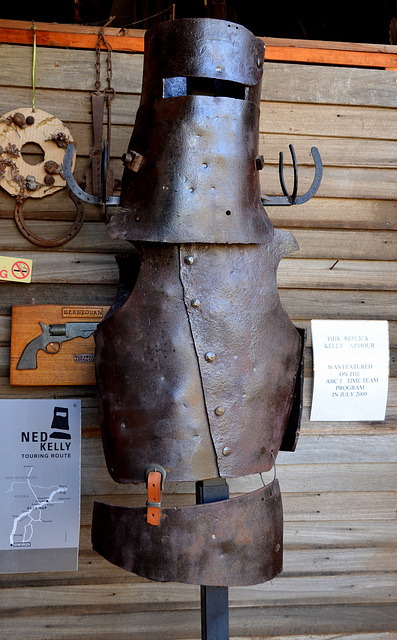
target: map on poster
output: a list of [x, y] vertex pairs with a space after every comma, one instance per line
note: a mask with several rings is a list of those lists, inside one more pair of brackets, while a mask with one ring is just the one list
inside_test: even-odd
[[311, 325], [313, 353], [313, 367], [314, 371], [312, 403], [310, 421], [376, 421], [385, 419], [388, 391], [389, 365], [389, 338], [387, 321], [341, 320], [312, 320]]
[[0, 400], [0, 426], [3, 444], [0, 453], [0, 506], [2, 516], [0, 520], [0, 573], [77, 570], [80, 514], [80, 439], [81, 432], [80, 400], [63, 400]]

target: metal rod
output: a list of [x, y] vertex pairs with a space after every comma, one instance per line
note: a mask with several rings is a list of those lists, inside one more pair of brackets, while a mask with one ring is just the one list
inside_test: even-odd
[[[201, 585], [201, 626], [202, 640], [229, 640], [229, 622], [228, 599], [228, 587], [207, 586]], [[225, 479], [219, 478], [204, 480], [196, 483], [196, 503], [201, 504], [223, 500], [229, 498], [229, 488]]]

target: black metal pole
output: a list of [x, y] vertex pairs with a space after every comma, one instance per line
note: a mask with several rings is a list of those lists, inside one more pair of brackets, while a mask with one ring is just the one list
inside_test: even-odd
[[[201, 585], [201, 622], [202, 640], [229, 640], [229, 622], [228, 599], [228, 587], [209, 586]], [[229, 488], [225, 479], [218, 478], [196, 482], [196, 503], [201, 504], [223, 500], [229, 498]]]

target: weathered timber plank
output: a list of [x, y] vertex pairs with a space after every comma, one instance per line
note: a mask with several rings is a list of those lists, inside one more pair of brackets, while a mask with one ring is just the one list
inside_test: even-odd
[[10, 386], [8, 376], [6, 377], [0, 377], [0, 398], [5, 399], [30, 399], [60, 398], [64, 399], [68, 398], [75, 399], [83, 398], [87, 397], [92, 398], [95, 393], [95, 386], [72, 386], [68, 387], [62, 386], [34, 387], [24, 387]]
[[282, 261], [279, 265], [277, 279], [280, 288], [301, 288], [316, 289], [354, 290], [389, 291], [397, 289], [397, 265], [396, 261], [384, 262], [378, 261], [333, 259], [325, 260], [290, 258]]
[[[48, 602], [59, 603], [66, 607], [73, 607], [77, 605], [88, 607], [99, 605], [113, 607], [115, 603], [119, 605], [146, 605], [150, 611], [155, 603], [160, 608], [200, 608], [200, 600], [199, 587], [194, 585], [151, 583], [120, 584], [116, 583], [101, 585], [74, 585], [28, 588], [3, 589], [0, 610], [6, 615], [11, 615], [13, 610], [23, 610], [26, 617], [36, 608], [48, 606]], [[348, 601], [356, 604], [367, 603], [395, 602], [397, 598], [396, 577], [388, 575], [383, 576], [372, 575], [370, 584], [367, 576], [353, 575], [346, 576], [279, 578], [273, 581], [251, 587], [231, 587], [229, 591], [229, 607], [262, 606], [265, 601], [267, 606], [271, 604], [280, 606], [291, 603], [298, 605], [315, 604], [336, 604]]]
[[[311, 345], [310, 321], [298, 321], [294, 324], [300, 328], [307, 328], [307, 338], [305, 354], [305, 374], [306, 378], [311, 377], [313, 370], [313, 357]], [[390, 352], [389, 371], [390, 377], [397, 377], [397, 361], [396, 338], [396, 326], [394, 322], [389, 322], [389, 338]], [[11, 319], [7, 313], [7, 316], [0, 316], [0, 348], [9, 347], [10, 342]], [[8, 360], [8, 356], [4, 353], [0, 351], [0, 359], [1, 367]], [[0, 376], [2, 375], [0, 371]]]
[[[397, 434], [393, 436], [389, 435], [353, 436], [306, 436], [302, 435], [299, 440], [299, 445], [294, 452], [280, 452], [278, 456], [278, 464], [323, 464], [336, 462], [340, 464], [369, 463], [377, 461], [388, 462], [397, 462]], [[391, 447], [395, 451], [390, 451]]]
[[[282, 260], [278, 272], [278, 286], [282, 289], [335, 289], [339, 292], [345, 289], [378, 292], [382, 290], [388, 291], [396, 289], [397, 282], [396, 273], [397, 266], [395, 262], [366, 261], [362, 260], [306, 260], [294, 258]], [[116, 286], [119, 278], [117, 265], [113, 255], [108, 253], [93, 253], [65, 251], [56, 253], [46, 252], [33, 252], [27, 249], [23, 253], [24, 258], [33, 259], [32, 276], [32, 283], [56, 283], [83, 284], [87, 282], [94, 282], [98, 284], [112, 284]], [[7, 250], [2, 252], [3, 256], [21, 257], [15, 253]], [[129, 252], [130, 248], [126, 242], [126, 248]]]
[[10, 376], [9, 375], [9, 371], [10, 353], [10, 349], [9, 345], [5, 347], [0, 347], [0, 375], [6, 377]]
[[[312, 165], [311, 146], [318, 146], [324, 166], [395, 168], [397, 161], [394, 149], [394, 141], [382, 139], [375, 141], [363, 138], [351, 138], [347, 146], [346, 138], [327, 137], [325, 131], [323, 136], [314, 137], [303, 135], [280, 134], [264, 133], [259, 134], [259, 151], [270, 165], [278, 164], [279, 151], [283, 151], [285, 168], [291, 165], [291, 159], [288, 146], [292, 142], [297, 157], [298, 165]], [[110, 150], [112, 158], [121, 159], [122, 154], [126, 151], [133, 128], [130, 124], [113, 124]], [[92, 146], [92, 127], [90, 123], [73, 122], [71, 126], [75, 139], [78, 143], [78, 155], [88, 159]], [[38, 154], [38, 150], [31, 147], [24, 149], [25, 154], [30, 154], [33, 160]], [[103, 128], [103, 137], [106, 138], [106, 122]], [[266, 110], [266, 103], [262, 102], [261, 106], [262, 110]]]
[[[362, 422], [358, 421], [330, 423], [326, 421], [310, 422], [309, 418], [312, 394], [312, 382], [311, 371], [307, 369], [304, 387], [303, 402], [304, 406], [302, 422], [302, 434], [309, 435], [352, 435], [391, 434], [395, 432], [397, 400], [397, 378], [389, 378], [389, 390], [386, 415], [385, 421], [374, 421]], [[45, 387], [36, 389], [10, 386], [8, 379], [8, 346], [3, 346], [4, 351], [0, 356], [4, 370], [0, 376], [0, 396], [5, 398], [40, 397], [40, 392], [45, 397], [52, 397], [52, 388]], [[99, 428], [94, 419], [95, 410], [91, 410], [86, 436], [99, 437]], [[75, 387], [74, 394], [90, 398], [95, 398], [95, 390], [91, 387]], [[60, 398], [67, 391], [61, 387], [55, 391]], [[68, 389], [68, 397], [73, 397], [71, 389]], [[395, 371], [395, 363], [393, 363], [391, 371]], [[68, 304], [75, 304], [74, 301]]]
[[[310, 465], [301, 464], [294, 465], [292, 453], [288, 464], [277, 463], [277, 476], [283, 491], [291, 493], [298, 492], [328, 492], [337, 491], [343, 488], [343, 492], [373, 492], [397, 490], [397, 465], [392, 463], [372, 463], [365, 466], [361, 464], [347, 464], [342, 466], [337, 463], [332, 464]], [[105, 493], [117, 495], [122, 494], [131, 494], [144, 495], [147, 488], [143, 485], [119, 485], [111, 479], [104, 464], [98, 467], [85, 466], [85, 460], [83, 456], [82, 471], [82, 495], [98, 495]], [[259, 474], [255, 476], [246, 476], [242, 478], [231, 478], [227, 480], [231, 493], [247, 493], [263, 487]], [[167, 494], [195, 492], [194, 483], [166, 483], [165, 490]], [[273, 471], [261, 475], [266, 484], [273, 479]]]
[[[24, 204], [23, 211], [26, 220], [34, 219], [65, 220], [74, 220], [76, 216], [76, 209], [67, 194], [67, 190], [62, 190], [48, 197], [41, 198], [39, 202], [29, 198]], [[0, 191], [0, 215], [1, 225], [4, 220], [14, 219], [15, 198], [12, 197], [2, 189]], [[105, 216], [104, 207], [100, 205], [92, 205], [84, 203], [85, 220], [102, 221], [105, 225]], [[76, 176], [79, 180], [81, 176]]]
[[2, 346], [9, 345], [10, 341], [11, 323], [11, 318], [8, 314], [7, 316], [0, 316], [0, 346]]
[[[113, 255], [103, 254], [76, 253], [58, 252], [54, 254], [50, 252], [40, 252], [24, 251], [23, 256], [33, 260], [32, 273], [32, 283], [39, 283], [58, 284], [62, 283], [73, 284], [85, 284], [91, 282], [100, 285], [107, 285], [111, 284], [116, 285], [118, 282], [118, 269], [115, 261]], [[13, 257], [13, 252], [4, 251], [3, 255]]]
[[[92, 127], [91, 108], [91, 94], [87, 91], [75, 91], [59, 90], [55, 93], [50, 89], [37, 89], [35, 97], [35, 105], [41, 109], [58, 117], [71, 131], [74, 138], [73, 122], [83, 122]], [[119, 94], [112, 105], [112, 124], [127, 124], [131, 126], [134, 122], [137, 109], [139, 105], [139, 96], [132, 94]], [[20, 107], [32, 105], [32, 93], [31, 89], [21, 87], [11, 88], [0, 85], [0, 93], [2, 97], [2, 114]]]
[[[284, 516], [286, 521], [331, 521], [336, 520], [340, 521], [347, 520], [368, 520], [369, 516], [375, 521], [395, 518], [395, 495], [387, 493], [344, 493], [342, 486], [340, 493], [302, 494], [283, 494]], [[394, 569], [386, 563], [383, 567], [374, 565], [373, 570], [385, 571]], [[391, 547], [396, 548], [396, 540], [390, 542]]]
[[[397, 178], [397, 169], [359, 168], [352, 168], [324, 166], [323, 180], [313, 201], [321, 197], [334, 198], [340, 197], [344, 198], [383, 199], [397, 199], [397, 190], [395, 185]], [[263, 196], [282, 195], [281, 189], [279, 184], [278, 171], [275, 166], [265, 165], [260, 174], [261, 191]], [[314, 177], [314, 168], [301, 165], [299, 169], [299, 187], [298, 194], [304, 194], [310, 186]], [[285, 171], [287, 188], [292, 192], [292, 181], [288, 177], [288, 171]], [[266, 201], [263, 202], [266, 210]]]
[[[349, 633], [338, 636], [343, 640], [397, 640], [397, 633], [389, 632], [382, 633], [381, 631], [374, 634], [365, 631], [362, 633]], [[270, 636], [257, 636], [253, 637], [252, 635], [246, 636], [230, 637], [230, 640], [308, 640], [308, 635], [292, 635], [288, 634], [288, 636], [284, 635]], [[335, 635], [333, 634], [326, 634], [316, 635], [310, 634], [310, 640], [336, 640]]]
[[[253, 609], [233, 609], [230, 613], [230, 625], [231, 633], [258, 635], [264, 633], [265, 637], [271, 634], [290, 633], [304, 633], [308, 634], [332, 632], [342, 634], [361, 631], [369, 632], [376, 631], [396, 631], [396, 622], [395, 618], [396, 608], [395, 604], [371, 605], [352, 605], [342, 604], [337, 606], [326, 605], [295, 607], [280, 607], [275, 609], [274, 613], [265, 606]], [[246, 617], [240, 614], [246, 613]]]
[[[393, 231], [355, 231], [322, 229], [300, 229], [286, 228], [293, 233], [299, 245], [299, 250], [291, 254], [292, 259], [319, 258], [329, 258], [334, 265], [335, 260], [397, 260], [397, 237]], [[126, 253], [134, 251], [132, 244], [126, 241], [111, 239], [107, 232], [107, 226], [105, 221], [99, 222], [85, 222], [76, 237], [55, 251], [50, 249], [50, 253], [75, 251], [116, 253]], [[31, 243], [21, 235], [13, 220], [0, 220], [1, 240], [0, 251], [19, 251], [35, 249]], [[39, 235], [43, 237], [57, 236], [70, 225], [67, 223], [54, 220], [50, 226], [47, 221], [34, 220], [28, 226]], [[370, 262], [368, 268], [373, 267], [376, 271], [376, 263]], [[40, 217], [40, 203], [35, 203]], [[272, 216], [274, 210], [269, 208], [268, 213]], [[281, 266], [287, 261], [283, 260]]]
[[[305, 135], [318, 137], [331, 136], [338, 137], [395, 140], [397, 135], [397, 131], [394, 125], [395, 110], [391, 108], [365, 107], [359, 107], [347, 105], [326, 105], [320, 104], [314, 105], [306, 103], [269, 102], [263, 103], [264, 108], [261, 108], [260, 125], [260, 132], [265, 133], [296, 135]], [[348, 153], [349, 143], [346, 142], [346, 153]]]
[[[312, 378], [306, 378], [304, 388], [304, 407], [302, 425], [302, 433], [315, 436], [330, 435], [365, 435], [380, 434], [385, 435], [395, 433], [395, 428], [397, 401], [397, 378], [389, 378], [389, 391], [385, 421], [373, 421], [363, 422], [357, 421], [331, 423], [327, 421], [309, 421], [312, 393]], [[0, 397], [7, 398], [42, 397], [53, 397], [54, 388], [50, 387], [36, 388], [37, 389], [10, 386], [8, 378], [8, 352], [4, 351], [2, 358], [3, 364], [3, 373], [0, 377]], [[79, 387], [67, 390], [63, 387], [56, 388], [57, 398], [67, 393], [69, 397], [74, 397], [73, 393], [78, 397], [82, 396], [91, 398], [95, 397], [95, 389], [91, 387]], [[95, 437], [99, 434], [98, 427], [95, 428]], [[88, 433], [92, 434], [92, 424]]]
[[[303, 407], [303, 412], [301, 426], [301, 434], [306, 436], [335, 435], [394, 435], [397, 421], [397, 409], [393, 404], [392, 389], [389, 394], [389, 401], [386, 413], [386, 417], [384, 421], [371, 421], [331, 422], [318, 422], [310, 421], [310, 410], [311, 398], [305, 396], [305, 399], [309, 404]], [[93, 403], [93, 406], [82, 405], [82, 431], [83, 437], [90, 437], [99, 438], [100, 436], [98, 413], [96, 398], [86, 398], [85, 403]]]
[[[320, 422], [310, 422], [310, 416], [311, 396], [308, 390], [304, 396], [305, 404], [302, 417], [301, 434], [307, 436], [322, 436], [341, 435], [345, 436], [362, 435], [368, 436], [373, 435], [394, 435], [397, 418], [397, 391], [396, 386], [397, 380], [390, 380], [388, 404], [385, 421]], [[90, 387], [74, 387], [71, 397], [82, 397], [82, 438], [100, 438], [100, 434], [96, 390]], [[25, 389], [18, 387], [10, 387], [7, 377], [0, 377], [0, 397], [18, 398], [27, 397], [54, 397], [54, 393], [58, 397], [62, 397], [62, 388]], [[305, 387], [309, 384], [306, 379]], [[293, 456], [291, 462], [293, 463]]]
[[[107, 230], [107, 226], [103, 220], [102, 222], [85, 222], [77, 235], [70, 241], [67, 244], [60, 246], [55, 252], [53, 248], [46, 251], [41, 249], [36, 251], [35, 256], [40, 251], [43, 255], [47, 255], [47, 259], [57, 262], [59, 253], [68, 252], [111, 253], [111, 254], [128, 253], [134, 252], [134, 248], [129, 242], [121, 240], [112, 240], [109, 236]], [[0, 251], [6, 251], [31, 252], [35, 248], [19, 231], [13, 220], [0, 220], [1, 240]], [[71, 223], [60, 222], [54, 221], [50, 224], [46, 221], [35, 220], [29, 223], [29, 228], [41, 237], [56, 237], [67, 230]], [[49, 258], [52, 253], [53, 257]]]
[[389, 230], [397, 228], [397, 203], [390, 200], [367, 200], [356, 198], [333, 198], [317, 197], [300, 206], [281, 206], [265, 207], [269, 216], [276, 227], [289, 227], [294, 229], [294, 233], [301, 228], [315, 228], [375, 230], [380, 229]]
[[[261, 133], [259, 137], [259, 149], [268, 164], [278, 164], [278, 153], [283, 150], [284, 164], [287, 168], [292, 162], [289, 149], [289, 144], [293, 144], [297, 159], [298, 167], [302, 164], [312, 164], [311, 150], [312, 146], [317, 146], [319, 150], [323, 164], [327, 166], [396, 168], [397, 157], [393, 148], [394, 142], [389, 140], [375, 140], [360, 138], [350, 138], [347, 144], [346, 138], [328, 137], [325, 130], [322, 137], [313, 137], [304, 135], [278, 134]], [[261, 106], [262, 111], [266, 111], [266, 103], [262, 101]]]
[[[42, 88], [54, 90], [69, 88], [75, 91], [95, 91], [96, 71], [96, 50], [80, 50], [43, 47], [37, 47], [36, 62], [36, 88]], [[143, 54], [133, 54], [118, 52], [112, 52], [112, 85], [118, 93], [140, 93], [143, 64]], [[1, 49], [0, 84], [5, 86], [10, 83], [9, 68], [17, 68], [19, 73], [12, 75], [12, 86], [31, 89], [32, 81], [32, 63], [26, 47], [19, 45], [3, 45]], [[102, 84], [104, 89], [107, 52], [101, 51], [101, 66], [103, 71]]]
[[[18, 634], [29, 633], [30, 640], [51, 640], [100, 638], [106, 640], [114, 637], [114, 630], [117, 629], [117, 637], [121, 640], [146, 640], [149, 628], [151, 640], [186, 639], [198, 639], [200, 635], [200, 610], [180, 610], [148, 612], [136, 612], [126, 605], [122, 608], [115, 605], [104, 614], [99, 607], [93, 607], [88, 610], [78, 607], [62, 612], [54, 606], [54, 611], [38, 611], [36, 616], [25, 619], [19, 615], [4, 619], [3, 629], [5, 633], [15, 638]], [[338, 605], [276, 606], [251, 607], [230, 609], [230, 636], [269, 637], [269, 635], [296, 634], [320, 634], [331, 633], [345, 635], [350, 633], [396, 631], [396, 608], [394, 604], [342, 604]], [[87, 615], [91, 614], [88, 622]]]
[[289, 316], [297, 322], [301, 319], [340, 319], [397, 320], [397, 311], [396, 298], [394, 292], [358, 291], [330, 291], [303, 289], [280, 289], [279, 292], [281, 301]]
[[0, 314], [4, 315], [10, 313], [11, 305], [30, 304], [32, 299], [39, 304], [61, 304], [76, 305], [83, 304], [102, 305], [106, 306], [112, 304], [116, 291], [115, 285], [99, 284], [95, 282], [80, 284], [79, 286], [71, 287], [64, 284], [56, 284], [49, 282], [41, 284], [35, 284], [21, 285], [17, 283], [7, 282], [1, 283], [3, 294], [0, 298]]
[[[358, 138], [396, 140], [397, 133], [394, 123], [394, 110], [387, 108], [322, 105], [276, 102], [271, 101], [262, 103], [260, 122], [260, 132], [264, 134], [305, 135], [317, 139], [325, 136], [343, 138]], [[36, 105], [61, 119], [71, 130], [73, 136], [73, 122], [86, 123], [91, 126], [91, 96], [89, 91], [68, 91], [61, 89], [56, 92], [56, 102], [52, 89], [37, 89], [36, 94]], [[119, 93], [112, 103], [112, 123], [133, 126], [137, 109], [139, 105], [139, 95]], [[4, 97], [2, 109], [3, 114], [20, 106], [29, 106], [31, 102], [31, 89], [18, 87], [11, 89], [0, 85], [0, 91]], [[346, 145], [346, 154], [348, 154], [348, 145]]]
[[[371, 261], [382, 260], [390, 260], [395, 261], [397, 257], [397, 236], [391, 231], [363, 231], [303, 229], [290, 229], [299, 245], [299, 250], [291, 254], [291, 258], [315, 258], [319, 259], [324, 258], [334, 259], [333, 265], [336, 260], [356, 261], [361, 268], [364, 261], [368, 261], [368, 267], [376, 270], [377, 264]], [[339, 265], [335, 265], [334, 270]], [[281, 264], [285, 263], [285, 259]]]
[[380, 547], [389, 548], [391, 553], [395, 553], [394, 549], [396, 545], [397, 535], [397, 522], [390, 520], [370, 520], [371, 514], [368, 514], [368, 520], [352, 521], [337, 520], [323, 521], [300, 521], [284, 522], [284, 548], [296, 549], [311, 548], [343, 548], [347, 549], [363, 547], [368, 548]]
[[397, 398], [393, 398], [393, 390], [389, 380], [389, 389], [388, 404], [386, 412], [386, 419], [383, 421], [373, 421], [329, 422], [325, 422], [310, 421], [311, 395], [305, 394], [305, 402], [308, 406], [304, 406], [301, 425], [301, 434], [313, 436], [328, 435], [386, 435], [395, 433], [395, 428], [397, 421], [397, 411], [395, 406]]
[[[293, 452], [279, 452], [277, 460], [279, 464], [332, 464], [336, 462], [340, 464], [370, 463], [372, 462], [393, 463], [397, 462], [397, 434], [393, 435], [347, 436], [340, 435], [334, 436], [309, 436], [301, 435], [297, 449]], [[97, 438], [83, 438], [82, 445], [85, 465], [97, 467], [103, 465], [103, 455], [101, 441]]]
[[[231, 633], [255, 635], [264, 634], [265, 638], [272, 634], [276, 635], [281, 633], [304, 633], [308, 634], [333, 632], [345, 638], [348, 633], [363, 631], [361, 632], [396, 630], [396, 623], [395, 619], [396, 609], [395, 604], [373, 605], [354, 605], [341, 604], [335, 606], [329, 605], [309, 607], [280, 607], [275, 609], [274, 613], [265, 606], [247, 610], [231, 609], [230, 622]], [[241, 614], [245, 613], [246, 617]]]
[[[311, 232], [323, 228], [335, 229], [378, 230], [397, 230], [397, 202], [390, 200], [369, 200], [349, 198], [321, 198], [317, 197], [301, 206], [275, 206], [266, 208], [267, 213], [276, 227], [285, 227], [294, 229], [294, 234], [302, 229], [310, 228]], [[65, 192], [59, 192], [48, 198], [41, 199], [39, 208], [31, 198], [24, 204], [24, 215], [27, 220], [38, 218], [48, 220], [74, 220], [75, 212]], [[15, 200], [4, 191], [0, 189], [0, 219], [12, 219]], [[104, 207], [84, 204], [86, 220], [104, 222]]]
[[[394, 435], [397, 418], [397, 378], [389, 379], [389, 389], [388, 404], [385, 421], [375, 421], [361, 422], [357, 421], [347, 422], [310, 422], [311, 394], [311, 379], [305, 379], [304, 404], [301, 431], [301, 435], [317, 437], [336, 435], [350, 436], [361, 435], [365, 436], [378, 435]], [[83, 425], [83, 438], [93, 437], [99, 439], [100, 436], [96, 395], [95, 389], [91, 387], [75, 387], [67, 390], [68, 397], [81, 397], [83, 401], [82, 415]], [[0, 397], [6, 398], [47, 397], [65, 397], [66, 390], [62, 387], [46, 387], [35, 389], [9, 386], [8, 377], [0, 377]]]
[[[287, 464], [277, 461], [277, 475], [283, 493], [328, 492], [342, 491], [347, 492], [380, 492], [397, 491], [397, 467], [396, 463], [382, 464], [372, 463], [367, 465], [350, 463], [342, 465], [337, 460], [332, 464], [294, 464], [292, 454]], [[262, 486], [260, 478], [256, 475], [230, 479], [228, 481], [231, 493], [241, 492], [246, 493], [258, 489]], [[262, 475], [266, 484], [272, 480], [273, 471]]]
[[308, 103], [340, 104], [360, 106], [372, 106], [395, 107], [395, 87], [397, 76], [396, 71], [390, 71], [369, 69], [347, 68], [267, 62], [264, 66], [264, 71], [262, 85], [262, 101], [274, 101]]

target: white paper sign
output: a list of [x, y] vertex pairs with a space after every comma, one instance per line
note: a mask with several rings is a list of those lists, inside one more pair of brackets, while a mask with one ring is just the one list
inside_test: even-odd
[[80, 400], [10, 400], [0, 400], [0, 426], [2, 437], [0, 454], [0, 573], [77, 570], [80, 512], [80, 467], [81, 405]]
[[312, 403], [310, 421], [372, 421], [385, 419], [388, 390], [389, 366], [389, 338], [387, 321], [341, 320], [311, 320], [314, 374]]

